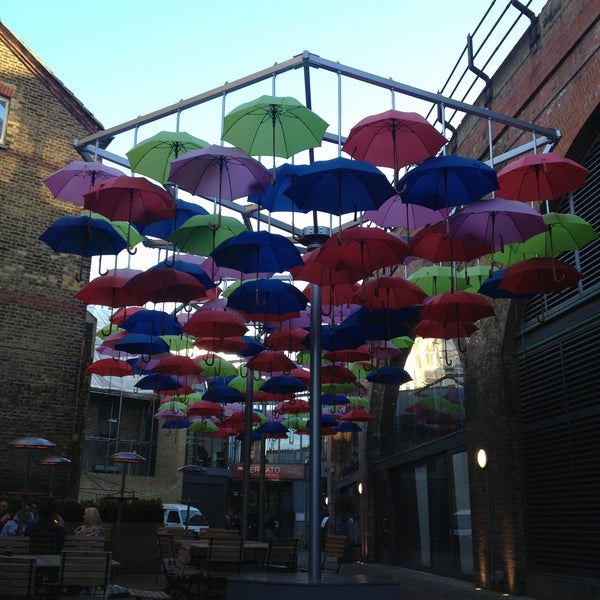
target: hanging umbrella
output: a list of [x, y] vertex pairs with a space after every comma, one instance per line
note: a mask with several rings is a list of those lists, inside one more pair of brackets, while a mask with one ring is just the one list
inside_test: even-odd
[[273, 168], [275, 168], [275, 157], [289, 158], [301, 151], [321, 145], [323, 137], [328, 125], [322, 118], [294, 98], [263, 95], [256, 99], [238, 106], [227, 114], [224, 118], [222, 139], [244, 150], [252, 156], [273, 156]]
[[292, 241], [283, 236], [265, 231], [243, 231], [237, 235], [229, 238], [218, 245], [210, 254], [217, 265], [239, 270], [242, 274], [267, 272], [280, 273], [303, 264], [301, 254]]
[[104, 359], [100, 359], [95, 361], [86, 368], [86, 373], [107, 377], [122, 377], [135, 375], [135, 372], [131, 365], [126, 361], [113, 358], [108, 358]]
[[448, 154], [427, 159], [403, 176], [398, 184], [398, 190], [404, 202], [422, 205], [434, 210], [445, 209], [451, 206], [467, 205], [482, 198], [498, 188], [497, 174], [493, 168], [480, 161], [455, 155]]
[[283, 415], [302, 415], [307, 414], [310, 410], [310, 403], [305, 400], [295, 399], [279, 402], [273, 409], [273, 413]]
[[179, 335], [182, 331], [182, 327], [170, 313], [158, 310], [142, 309], [127, 317], [122, 323], [121, 327], [131, 333], [146, 333], [152, 335]]
[[305, 211], [312, 210], [338, 215], [367, 210], [376, 210], [395, 192], [383, 173], [370, 163], [342, 158], [315, 162], [304, 169], [284, 192], [295, 204]]
[[154, 336], [147, 334], [128, 334], [115, 343], [115, 349], [124, 352], [131, 354], [140, 354], [147, 357], [152, 356], [156, 357], [160, 355], [169, 353], [169, 349], [168, 345], [163, 339], [158, 336]]
[[178, 198], [175, 202], [175, 213], [173, 217], [160, 220], [152, 223], [148, 225], [139, 227], [139, 230], [146, 236], [167, 240], [169, 236], [181, 226], [185, 224], [192, 216], [207, 215], [208, 211], [196, 203], [184, 201]]
[[321, 379], [322, 383], [348, 383], [356, 381], [356, 376], [347, 368], [343, 366], [334, 364], [326, 364], [321, 367]]
[[306, 210], [301, 210], [285, 193], [287, 189], [299, 174], [300, 174], [307, 165], [299, 165], [284, 163], [272, 173], [273, 180], [261, 194], [252, 194], [248, 196], [248, 203], [252, 204], [254, 203], [272, 212], [292, 212], [292, 221], [294, 212], [302, 213]]
[[269, 378], [260, 388], [261, 391], [267, 392], [273, 394], [279, 394], [283, 395], [292, 394], [307, 390], [305, 383], [296, 377], [293, 377], [289, 375], [277, 375]]
[[252, 357], [247, 363], [247, 368], [253, 371], [264, 373], [268, 373], [281, 372], [288, 373], [297, 366], [287, 355], [280, 351], [263, 350], [264, 351]]
[[152, 370], [156, 372], [156, 373], [172, 375], [176, 377], [182, 377], [190, 375], [197, 375], [200, 373], [200, 369], [193, 359], [187, 356], [179, 355], [172, 355], [159, 360]]
[[136, 299], [135, 304], [143, 304], [147, 302], [159, 303], [170, 302], [187, 302], [204, 297], [206, 293], [204, 286], [193, 276], [185, 272], [172, 268], [151, 268], [133, 277], [124, 287], [125, 291], [131, 293]]
[[374, 417], [367, 411], [363, 409], [351, 409], [340, 416], [339, 420], [343, 421], [364, 422], [373, 421]]
[[121, 171], [98, 162], [88, 162], [81, 160], [75, 160], [44, 179], [44, 183], [48, 188], [54, 197], [61, 200], [68, 201], [80, 206], [84, 206], [84, 194], [97, 184], [101, 182], [121, 176], [125, 173]]
[[333, 362], [343, 362], [352, 363], [358, 361], [370, 361], [373, 357], [372, 352], [368, 349], [366, 345], [364, 345], [354, 349], [346, 349], [330, 351], [326, 351], [323, 355], [321, 359]]
[[191, 194], [211, 198], [233, 200], [253, 194], [264, 192], [271, 179], [270, 174], [262, 164], [250, 156], [240, 148], [211, 145], [202, 149], [189, 151], [171, 162], [169, 180]]
[[202, 419], [198, 420], [193, 420], [189, 426], [188, 431], [201, 434], [206, 433], [214, 433], [218, 431], [218, 425], [206, 419]]
[[532, 258], [515, 264], [507, 268], [497, 288], [518, 294], [534, 294], [558, 292], [568, 288], [577, 287], [582, 277], [582, 273], [567, 263], [551, 258]]
[[578, 163], [552, 152], [547, 153], [527, 155], [510, 162], [498, 172], [498, 181], [500, 185], [499, 195], [505, 198], [527, 202], [549, 200], [554, 200], [567, 193], [583, 187], [589, 171]]
[[421, 309], [421, 314], [424, 319], [445, 322], [474, 322], [487, 317], [493, 316], [495, 312], [493, 307], [488, 300], [479, 294], [463, 291], [456, 291], [454, 292], [446, 292], [426, 299]]
[[376, 278], [366, 280], [361, 287], [358, 288], [353, 298], [354, 302], [368, 309], [398, 309], [421, 304], [426, 297], [425, 292], [416, 284], [406, 279], [399, 277], [393, 277], [383, 276]]
[[308, 282], [323, 286], [332, 286], [352, 284], [363, 278], [363, 272], [359, 269], [352, 270], [346, 269], [340, 270], [319, 260], [319, 255], [320, 247], [304, 254], [302, 258], [304, 264], [300, 266], [290, 268], [290, 272], [294, 279]]
[[175, 205], [174, 198], [163, 188], [142, 177], [133, 177], [123, 175], [101, 182], [84, 194], [84, 208], [98, 213], [114, 221], [126, 221], [131, 224], [135, 223], [148, 224], [175, 216]]
[[277, 279], [261, 279], [254, 281], [249, 281], [240, 285], [228, 298], [228, 306], [243, 313], [249, 320], [262, 321], [266, 318], [284, 320], [290, 315], [298, 313], [305, 308], [308, 302], [300, 290], [293, 285]]
[[162, 131], [138, 143], [126, 153], [132, 171], [147, 176], [156, 181], [163, 184], [168, 182], [171, 162], [188, 151], [207, 147], [210, 144], [185, 132], [178, 132]]
[[244, 394], [233, 388], [226, 386], [216, 386], [208, 389], [202, 396], [202, 400], [222, 404], [227, 404], [240, 402], [244, 402]]
[[408, 327], [412, 322], [418, 318], [418, 312], [413, 308], [405, 308], [396, 310], [368, 309], [361, 307], [352, 312], [346, 319], [340, 323], [337, 331], [348, 332], [350, 336], [361, 337], [363, 343], [369, 340], [388, 340], [394, 337], [408, 334]]
[[442, 322], [424, 319], [414, 327], [412, 331], [412, 335], [424, 338], [455, 339], [469, 337], [479, 329], [473, 322], [466, 322], [454, 321]]
[[386, 385], [396, 385], [398, 386], [413, 380], [409, 373], [402, 368], [397, 366], [383, 366], [371, 371], [366, 375], [366, 379], [370, 382]]
[[205, 400], [199, 400], [188, 405], [188, 417], [194, 417], [201, 416], [199, 417], [215, 416], [223, 414], [223, 407], [216, 403], [211, 401]]
[[478, 293], [491, 298], [502, 298], [525, 299], [535, 295], [526, 293], [522, 294], [515, 293], [511, 291], [502, 289], [499, 286], [506, 272], [506, 269], [499, 269], [482, 282], [482, 283], [478, 290]]
[[194, 336], [180, 335], [161, 335], [162, 339], [168, 344], [171, 351], [175, 352], [179, 352], [192, 349], [194, 345]]
[[130, 289], [126, 290], [125, 285], [136, 275], [143, 272], [142, 271], [130, 269], [115, 269], [102, 276], [95, 278], [85, 285], [77, 292], [75, 293], [75, 297], [87, 304], [101, 305], [115, 308], [138, 304], [134, 295], [133, 296]]
[[349, 404], [351, 402], [345, 394], [321, 394], [321, 406], [341, 406]]
[[363, 212], [363, 221], [370, 221], [383, 228], [403, 228], [409, 230], [418, 228], [431, 223], [434, 223], [447, 216], [448, 211], [444, 209], [438, 210], [433, 210], [427, 207], [416, 204], [404, 203], [400, 195], [394, 195], [387, 200], [376, 210], [371, 210]]
[[353, 126], [341, 150], [356, 159], [368, 161], [380, 167], [388, 167], [394, 169], [394, 182], [397, 182], [398, 171], [401, 167], [419, 163], [428, 158], [435, 156], [448, 140], [443, 136], [422, 116], [413, 112], [405, 112], [392, 109], [384, 112], [366, 117]]
[[210, 337], [202, 336], [194, 339], [194, 346], [201, 349], [214, 353], [222, 352], [228, 354], [240, 354], [248, 349], [248, 344], [241, 336], [219, 337]]
[[347, 269], [353, 272], [360, 272], [365, 277], [380, 269], [401, 264], [409, 254], [409, 246], [397, 236], [376, 228], [356, 227], [342, 231], [339, 235], [328, 238], [320, 248], [316, 260], [326, 264], [337, 270], [343, 270]]
[[181, 382], [171, 375], [160, 373], [154, 373], [143, 377], [133, 386], [140, 389], [153, 390], [176, 390], [181, 386]]
[[268, 437], [275, 436], [285, 438], [287, 438], [287, 433], [289, 432], [289, 428], [280, 422], [270, 421], [258, 426], [255, 431], [263, 436]]
[[342, 421], [335, 426], [335, 431], [342, 433], [355, 433], [363, 431], [363, 430], [357, 423], [350, 421]]
[[[202, 256], [207, 256], [220, 244], [229, 238], [241, 233], [247, 229], [240, 221], [232, 217], [213, 215], [198, 215], [190, 218], [166, 238], [171, 242], [181, 251]], [[208, 273], [212, 272], [205, 268]]]
[[365, 345], [371, 352], [374, 359], [381, 360], [387, 360], [402, 355], [402, 351], [394, 345], [391, 341], [385, 340], [368, 340]]
[[466, 283], [464, 278], [458, 273], [454, 271], [452, 267], [448, 266], [433, 265], [420, 268], [408, 276], [408, 280], [414, 283], [418, 286], [429, 296], [433, 296], [446, 291], [466, 288]]
[[306, 349], [308, 347], [303, 343], [307, 333], [306, 329], [296, 328], [284, 328], [272, 332], [265, 338], [265, 348], [272, 350], [280, 350], [289, 352]]
[[207, 291], [212, 290], [216, 287], [214, 283], [208, 274], [201, 265], [192, 261], [195, 257], [186, 255], [185, 259], [180, 254], [180, 258], [170, 259], [164, 260], [149, 269], [162, 268], [169, 268], [192, 275]]
[[198, 365], [201, 370], [202, 377], [207, 379], [212, 376], [227, 376], [231, 375], [235, 376], [238, 375], [238, 369], [229, 361], [219, 356], [212, 356], [198, 361]]
[[230, 312], [222, 310], [213, 310], [209, 311], [196, 311], [193, 315], [183, 326], [183, 332], [198, 337], [205, 336], [203, 337], [222, 338], [240, 336], [245, 334], [248, 330], [247, 325], [240, 319]]

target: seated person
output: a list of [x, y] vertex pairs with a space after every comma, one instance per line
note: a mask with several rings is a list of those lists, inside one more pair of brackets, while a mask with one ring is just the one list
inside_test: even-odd
[[63, 522], [61, 517], [56, 514], [56, 507], [54, 503], [50, 501], [46, 501], [39, 504], [39, 516], [37, 522], [30, 524], [27, 528], [25, 535], [34, 536], [36, 532], [50, 532], [54, 533], [56, 552], [60, 553], [64, 545], [65, 537], [65, 528], [59, 523]]
[[75, 535], [97, 537], [105, 537], [105, 531], [103, 527], [99, 511], [96, 507], [88, 507], [84, 509], [83, 520], [83, 524], [75, 529]]
[[0, 531], [0, 535], [13, 536], [19, 536], [24, 535], [28, 526], [33, 523], [31, 508], [29, 504], [24, 504], [20, 510], [9, 520], [5, 524]]

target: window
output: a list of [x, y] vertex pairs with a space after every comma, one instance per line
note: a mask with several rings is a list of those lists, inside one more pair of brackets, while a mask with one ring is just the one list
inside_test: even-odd
[[0, 96], [0, 144], [4, 144], [5, 142], [6, 125], [9, 105], [9, 101], [7, 97]]

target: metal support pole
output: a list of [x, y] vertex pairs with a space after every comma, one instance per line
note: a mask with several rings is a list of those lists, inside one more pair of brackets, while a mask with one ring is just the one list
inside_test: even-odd
[[250, 485], [251, 447], [252, 439], [251, 434], [252, 430], [253, 372], [247, 368], [246, 379], [246, 384], [244, 426], [244, 435], [242, 443], [243, 484], [242, 495], [242, 507], [241, 530], [242, 539], [248, 539], [249, 523], [249, 507]]

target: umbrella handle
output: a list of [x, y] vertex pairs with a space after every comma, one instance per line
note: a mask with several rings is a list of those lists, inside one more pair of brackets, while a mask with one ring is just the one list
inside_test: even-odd
[[444, 340], [444, 357], [446, 365], [449, 366], [449, 367], [453, 365], [453, 361], [448, 357], [447, 340]]
[[127, 250], [128, 254], [133, 256], [133, 255], [137, 254], [138, 249], [137, 248], [137, 247], [133, 249], [129, 248], [129, 246], [127, 246]]
[[258, 285], [255, 290], [255, 301], [257, 306], [263, 308], [261, 307], [266, 307], [267, 303], [267, 299], [266, 295], [264, 301], [259, 301], [259, 290]]
[[220, 210], [217, 215], [217, 221], [216, 225], [215, 225], [209, 222], [207, 226], [210, 231], [215, 232], [221, 227], [222, 217]]

